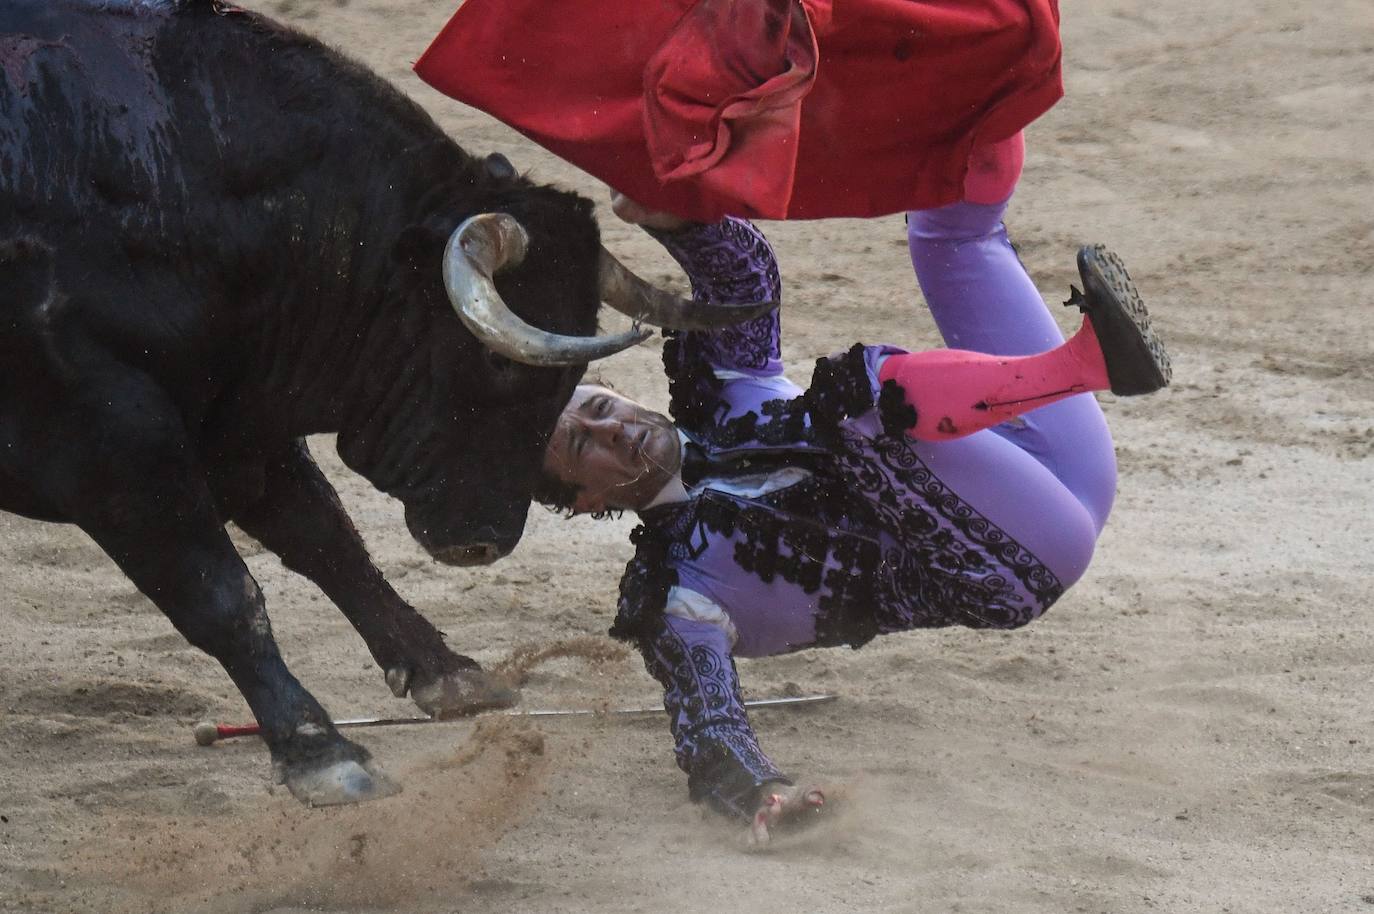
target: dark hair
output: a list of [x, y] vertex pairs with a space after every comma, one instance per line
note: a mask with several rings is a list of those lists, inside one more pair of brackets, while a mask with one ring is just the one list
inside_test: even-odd
[[[582, 488], [575, 483], [567, 482], [541, 470], [538, 480], [532, 494], [533, 500], [543, 505], [549, 510], [569, 518], [580, 516], [575, 507], [575, 501]], [[622, 517], [624, 510], [616, 508], [607, 508], [599, 511], [587, 513], [593, 520]]]
[[533, 500], [543, 505], [551, 511], [571, 516], [575, 513], [574, 505], [581, 488], [575, 483], [567, 482], [541, 469], [532, 496]]

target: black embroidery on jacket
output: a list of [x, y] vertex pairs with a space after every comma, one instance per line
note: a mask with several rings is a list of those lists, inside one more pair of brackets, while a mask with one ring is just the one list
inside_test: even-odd
[[881, 424], [885, 435], [893, 437], [900, 437], [908, 430], [915, 427], [918, 421], [918, 413], [915, 407], [909, 403], [902, 387], [893, 378], [883, 382], [878, 399], [878, 407]]
[[649, 673], [663, 685], [665, 706], [674, 738], [674, 751], [679, 767], [689, 775], [689, 795], [694, 802], [705, 802], [721, 813], [746, 818], [753, 815], [759, 787], [768, 782], [791, 783], [762, 752], [748, 720], [733, 659], [702, 643], [689, 646], [662, 622], [637, 641]]
[[800, 398], [810, 415], [812, 427], [816, 436], [827, 444], [835, 444], [839, 426], [843, 420], [860, 415], [873, 407], [874, 401], [865, 358], [865, 346], [857, 343], [846, 352], [832, 357], [818, 359], [814, 368], [810, 386]]

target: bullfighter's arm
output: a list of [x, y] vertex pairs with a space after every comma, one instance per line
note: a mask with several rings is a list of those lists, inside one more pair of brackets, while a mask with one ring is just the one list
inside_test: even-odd
[[[796, 396], [800, 391], [782, 375], [779, 311], [775, 309], [768, 314], [734, 326], [717, 330], [672, 333], [664, 352], [665, 370], [671, 383], [673, 417], [690, 427], [696, 423], [691, 411], [692, 402], [739, 403], [745, 410], [766, 399]], [[687, 273], [695, 300], [750, 302], [780, 300], [781, 282], [774, 252], [763, 234], [748, 221], [730, 218], [708, 225], [695, 224], [674, 232], [648, 229]]]
[[763, 752], [750, 725], [743, 704], [727, 632], [717, 624], [663, 615], [646, 627], [638, 642], [649, 673], [663, 685], [678, 766], [688, 774], [690, 797], [730, 816], [747, 818], [753, 816], [769, 784], [793, 784]]
[[665, 688], [664, 703], [670, 719], [678, 764], [688, 775], [690, 796], [729, 816], [750, 821], [750, 843], [767, 843], [771, 828], [820, 812], [826, 799], [815, 786], [799, 786], [782, 774], [763, 752], [748, 721], [742, 699], [727, 632], [719, 624], [665, 615], [646, 627], [638, 640], [647, 668]]

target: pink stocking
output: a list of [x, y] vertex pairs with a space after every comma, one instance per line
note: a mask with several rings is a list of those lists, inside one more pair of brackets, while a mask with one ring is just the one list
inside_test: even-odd
[[1021, 356], [1001, 356], [958, 349], [941, 349], [889, 356], [880, 369], [880, 381], [895, 380], [903, 389], [907, 402], [917, 410], [918, 423], [906, 433], [917, 440], [936, 441], [960, 438], [1070, 396], [1110, 388], [1105, 362], [1091, 324], [1087, 320], [1070, 340], [1046, 352]]

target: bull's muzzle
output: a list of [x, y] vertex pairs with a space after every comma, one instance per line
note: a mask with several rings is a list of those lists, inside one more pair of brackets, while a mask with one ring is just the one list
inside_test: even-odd
[[467, 545], [447, 547], [435, 550], [431, 554], [436, 560], [446, 565], [461, 566], [474, 566], [491, 564], [506, 555], [510, 550], [503, 550], [494, 543], [476, 543]]
[[509, 526], [484, 523], [472, 526], [447, 522], [441, 511], [436, 519], [429, 506], [416, 507], [408, 505], [406, 511], [406, 525], [411, 535], [420, 547], [433, 559], [446, 565], [469, 566], [490, 564], [509, 554], [518, 543], [523, 532], [523, 522]]

